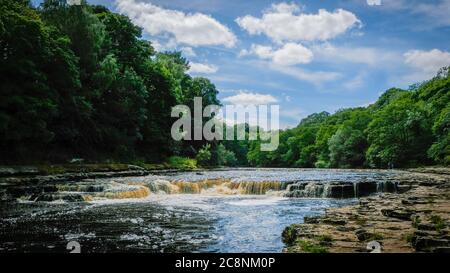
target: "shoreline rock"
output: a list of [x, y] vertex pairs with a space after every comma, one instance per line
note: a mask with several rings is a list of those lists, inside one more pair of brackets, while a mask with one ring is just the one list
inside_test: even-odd
[[286, 188], [287, 192], [284, 197], [299, 198], [333, 198], [338, 199], [353, 198], [369, 196], [375, 193], [386, 192], [398, 192], [399, 187], [397, 182], [387, 180], [378, 182], [372, 181], [345, 182], [339, 181], [322, 182], [312, 181], [302, 181], [289, 184]]
[[[323, 216], [305, 218], [303, 223], [289, 226], [283, 231], [282, 238], [286, 245], [284, 252], [320, 252], [343, 253], [354, 253], [371, 251], [368, 247], [368, 242], [377, 241], [381, 246], [381, 252], [401, 253], [418, 252], [443, 252], [448, 253], [450, 249], [450, 175], [438, 173], [429, 174], [409, 172], [392, 183], [388, 187], [396, 186], [398, 193], [388, 193], [384, 192], [374, 196], [360, 198], [358, 204], [344, 207], [327, 209]], [[325, 237], [328, 244], [323, 243]]]

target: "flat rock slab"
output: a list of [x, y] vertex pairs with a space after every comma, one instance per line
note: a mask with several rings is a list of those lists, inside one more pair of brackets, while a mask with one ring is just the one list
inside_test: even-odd
[[327, 209], [324, 216], [305, 218], [303, 224], [289, 226], [283, 233], [283, 240], [287, 246], [284, 252], [316, 252], [349, 253], [371, 252], [372, 248], [367, 247], [369, 243], [375, 241], [381, 245], [381, 252], [393, 253], [430, 252], [448, 253], [450, 249], [450, 188], [442, 186], [450, 184], [450, 176], [446, 174], [439, 174], [411, 173], [395, 182], [401, 188], [409, 189], [392, 193], [383, 193], [376, 196], [365, 197], [360, 199], [358, 205]]

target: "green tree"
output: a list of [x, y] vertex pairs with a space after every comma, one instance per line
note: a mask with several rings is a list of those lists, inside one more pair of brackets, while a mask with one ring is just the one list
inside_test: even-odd
[[423, 103], [415, 103], [411, 99], [409, 94], [392, 102], [377, 113], [367, 129], [369, 146], [367, 153], [367, 157], [371, 166], [378, 167], [387, 167], [393, 164], [394, 167], [398, 167], [412, 165], [422, 162], [427, 162], [426, 152], [431, 143], [432, 138], [429, 118]]
[[198, 152], [196, 158], [197, 162], [202, 166], [211, 166], [211, 145], [209, 144], [207, 144], [201, 148]]
[[433, 126], [433, 132], [437, 137], [436, 142], [432, 145], [428, 151], [429, 156], [438, 163], [446, 165], [450, 165], [450, 104], [448, 104], [447, 107], [442, 110], [438, 118], [435, 122]]
[[37, 11], [31, 7], [28, 1], [21, 1], [3, 0], [0, 9], [0, 24], [2, 28], [0, 40], [0, 46], [3, 50], [3, 56], [0, 60], [0, 137], [2, 158], [10, 162], [16, 160], [31, 160], [40, 158], [48, 146], [55, 138], [55, 121], [59, 115], [64, 116], [62, 112], [68, 105], [77, 100], [75, 94], [79, 87], [77, 60], [69, 48], [69, 41], [42, 21]]

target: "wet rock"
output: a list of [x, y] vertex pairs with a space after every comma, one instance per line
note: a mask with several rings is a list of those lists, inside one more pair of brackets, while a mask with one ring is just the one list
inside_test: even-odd
[[49, 192], [47, 193], [53, 192], [57, 192], [58, 190], [56, 186], [54, 185], [44, 185], [42, 188], [43, 192]]
[[127, 166], [129, 170], [141, 170], [141, 171], [145, 170], [145, 168], [135, 165], [129, 165]]
[[414, 236], [417, 237], [436, 237], [440, 235], [434, 230], [417, 230], [416, 232], [415, 230]]
[[72, 194], [54, 193], [44, 193], [36, 197], [34, 201], [38, 201], [49, 202], [60, 200], [70, 202], [83, 202], [84, 200], [83, 196], [80, 194]]
[[435, 230], [435, 226], [433, 224], [425, 223], [420, 223], [422, 224], [418, 224], [417, 227], [418, 230], [433, 231]]
[[441, 248], [443, 247], [447, 248], [450, 247], [450, 241], [445, 239], [441, 239], [433, 237], [416, 237], [413, 243], [413, 247], [418, 251], [434, 252], [433, 250], [437, 248]]
[[[340, 208], [327, 209], [326, 214], [318, 218], [308, 219], [296, 229], [297, 239], [313, 241], [321, 235], [331, 236], [334, 240], [332, 245], [328, 246], [328, 251], [334, 253], [367, 251], [363, 247], [370, 241], [383, 242], [383, 252], [405, 253], [412, 252], [419, 252], [448, 253], [450, 249], [449, 210], [450, 186], [444, 187], [444, 185], [450, 185], [448, 176], [404, 173], [383, 182], [375, 181], [383, 193], [360, 199], [358, 204]], [[370, 185], [371, 181], [363, 181], [355, 185], [355, 191], [358, 195], [358, 190], [367, 189], [366, 195], [376, 188]], [[330, 219], [349, 221], [344, 225], [325, 224], [330, 223]], [[432, 215], [438, 215], [442, 220], [430, 223]], [[288, 247], [288, 252], [301, 252], [301, 248]], [[412, 217], [418, 217], [422, 221], [417, 221], [412, 225]], [[338, 182], [333, 182], [329, 185], [334, 185]]]
[[150, 172], [143, 170], [127, 170], [129, 171], [105, 172], [100, 172], [78, 173], [69, 173], [54, 175], [39, 176], [25, 177], [8, 177], [4, 179], [7, 183], [12, 184], [45, 184], [63, 182], [68, 181], [72, 181], [77, 182], [82, 180], [91, 179], [108, 178], [121, 177], [144, 176], [150, 174]]
[[319, 219], [321, 218], [313, 216], [311, 217], [305, 216], [304, 219], [304, 223], [312, 224], [316, 224], [319, 223]]
[[432, 251], [435, 253], [444, 253], [449, 254], [450, 252], [450, 247], [437, 247]]
[[326, 197], [326, 191], [325, 193], [326, 186], [324, 183], [314, 182], [304, 183], [306, 182], [298, 182], [300, 183], [291, 184], [287, 186], [287, 188], [288, 192], [284, 195], [287, 197], [302, 198], [321, 198]]
[[327, 183], [319, 182], [309, 182], [301, 181], [286, 185], [287, 192], [284, 196], [288, 197], [305, 198], [305, 197], [316, 198], [334, 198], [338, 199], [359, 197], [363, 197], [371, 195], [380, 191], [387, 192], [398, 192], [398, 183], [395, 181], [385, 181], [380, 183], [373, 181], [362, 181], [354, 183], [339, 181], [332, 181]]
[[35, 175], [39, 174], [39, 170], [35, 167], [29, 166], [20, 166], [18, 167], [0, 167], [0, 177], [11, 176], [34, 175]]
[[336, 198], [340, 199], [345, 198], [351, 198], [355, 197], [354, 188], [354, 187], [353, 183], [348, 183], [344, 184], [333, 184], [328, 186], [328, 191], [326, 194], [328, 198]]
[[407, 220], [407, 221], [411, 220], [411, 216], [415, 213], [413, 211], [400, 209], [399, 208], [396, 208], [392, 209], [381, 209], [382, 216], [383, 215], [387, 217], [399, 219], [403, 220]]
[[398, 182], [392, 181], [383, 181], [385, 182], [381, 182], [380, 185], [381, 189], [379, 189], [383, 192], [393, 193], [397, 192], [398, 184]]
[[367, 231], [363, 229], [360, 229], [355, 231], [355, 235], [356, 235], [359, 241], [364, 241], [368, 240], [371, 236], [371, 234]]
[[355, 230], [355, 228], [354, 227], [342, 226], [336, 226], [336, 230], [342, 232], [350, 232]]
[[297, 238], [299, 235], [297, 231], [297, 229], [300, 227], [297, 225], [290, 225], [283, 230], [282, 235], [282, 241], [288, 246], [293, 244], [297, 239]]
[[334, 219], [326, 218], [322, 220], [322, 223], [326, 224], [340, 226], [345, 225], [349, 222], [348, 221], [341, 219]]
[[376, 240], [378, 241], [383, 239], [381, 235], [379, 234], [372, 233], [364, 229], [359, 229], [355, 231], [355, 234], [359, 241], [369, 241]]
[[430, 202], [427, 200], [418, 199], [417, 197], [410, 197], [406, 199], [402, 199], [401, 202], [401, 203], [405, 205], [409, 205], [426, 204]]
[[378, 186], [376, 182], [360, 182], [356, 184], [356, 196], [360, 197], [364, 196], [368, 196], [372, 194], [377, 192], [378, 188]]
[[398, 185], [397, 188], [397, 193], [401, 193], [399, 194], [405, 193], [411, 190], [412, 188], [412, 186], [410, 185]]
[[370, 202], [369, 201], [364, 199], [360, 199], [359, 201], [359, 205], [362, 207], [366, 207], [368, 206]]
[[288, 192], [284, 195], [287, 197], [306, 198], [335, 198], [339, 199], [344, 198], [354, 198], [354, 188], [353, 183], [341, 182], [331, 182], [327, 183], [313, 182], [296, 182], [298, 183], [291, 184], [286, 187]]

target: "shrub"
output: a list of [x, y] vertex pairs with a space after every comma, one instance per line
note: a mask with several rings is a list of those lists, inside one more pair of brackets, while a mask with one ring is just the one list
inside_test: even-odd
[[206, 144], [200, 149], [196, 156], [196, 159], [198, 163], [202, 166], [210, 166], [211, 164], [211, 146], [210, 144]]
[[445, 227], [445, 223], [443, 219], [439, 216], [437, 215], [433, 215], [430, 217], [430, 221], [434, 224], [435, 229], [437, 232], [441, 232]]
[[309, 253], [328, 253], [328, 249], [326, 247], [318, 245], [315, 244], [304, 240], [297, 240], [297, 242], [296, 242], [301, 248], [304, 252]]
[[178, 169], [196, 169], [197, 167], [197, 161], [194, 159], [183, 157], [177, 156], [173, 156], [169, 158], [168, 162], [170, 166], [170, 167]]

